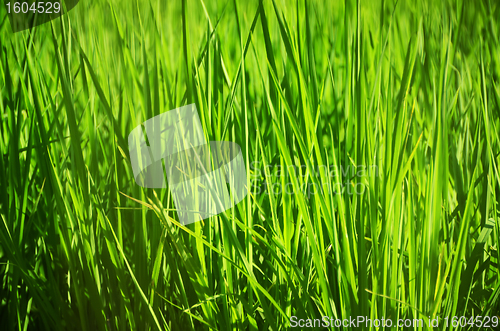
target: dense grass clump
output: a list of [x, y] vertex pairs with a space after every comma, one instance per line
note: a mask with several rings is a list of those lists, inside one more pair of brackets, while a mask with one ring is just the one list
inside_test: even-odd
[[[390, 328], [396, 330], [427, 330], [430, 321], [438, 318], [440, 330], [452, 329], [452, 317], [500, 316], [500, 27], [500, 5], [495, 1], [292, 1], [272, 0], [250, 1], [126, 1], [82, 0], [70, 13], [31, 30], [12, 33], [3, 2], [0, 13], [0, 328], [8, 330], [211, 330], [286, 330], [291, 319], [323, 318], [422, 319], [424, 326]], [[153, 116], [192, 102], [197, 106], [207, 140], [238, 142], [245, 160], [249, 193], [237, 206], [221, 214], [186, 226], [181, 226], [168, 189], [145, 189], [134, 182], [126, 138], [132, 129]], [[468, 323], [457, 329], [478, 330], [477, 326]]]

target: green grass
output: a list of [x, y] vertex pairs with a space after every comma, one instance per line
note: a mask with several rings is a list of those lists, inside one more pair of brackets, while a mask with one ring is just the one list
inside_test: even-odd
[[[67, 15], [29, 31], [13, 34], [2, 2], [0, 14], [0, 325], [7, 330], [157, 330], [288, 330], [290, 317], [307, 318], [363, 316], [374, 318], [440, 319], [440, 330], [446, 330], [444, 318], [500, 315], [499, 249], [500, 245], [500, 5], [495, 1], [374, 1], [343, 2], [265, 0], [261, 1], [82, 1]], [[134, 182], [126, 138], [133, 128], [155, 115], [189, 103], [196, 103], [207, 140], [232, 141], [241, 145], [251, 193], [233, 209], [189, 226], [180, 226], [169, 189], [144, 189]], [[341, 173], [352, 166], [378, 170], [361, 174]], [[428, 330], [428, 326], [393, 330]], [[361, 194], [351, 194], [347, 191], [363, 187]], [[317, 170], [342, 169], [336, 174]], [[343, 194], [333, 194], [338, 187], [344, 188]], [[310, 188], [325, 188], [313, 195]]]

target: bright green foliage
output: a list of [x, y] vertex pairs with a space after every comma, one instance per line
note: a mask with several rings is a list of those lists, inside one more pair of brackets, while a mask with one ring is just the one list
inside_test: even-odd
[[[373, 318], [410, 319], [500, 315], [500, 27], [500, 6], [497, 1], [322, 1], [293, 0], [219, 1], [102, 1], [82, 0], [69, 14], [32, 30], [13, 34], [2, 2], [0, 18], [0, 327], [7, 330], [159, 330], [288, 330], [290, 317], [307, 318], [365, 316]], [[208, 140], [233, 141], [241, 146], [246, 165], [250, 194], [232, 210], [185, 227], [179, 224], [169, 190], [144, 189], [135, 183], [128, 155], [127, 135], [149, 117], [195, 102]]]

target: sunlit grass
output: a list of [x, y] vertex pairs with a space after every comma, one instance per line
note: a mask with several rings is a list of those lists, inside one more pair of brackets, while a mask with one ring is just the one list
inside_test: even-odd
[[[498, 19], [500, 8], [494, 1], [436, 3], [407, 1], [362, 2], [278, 1], [81, 1], [69, 14], [30, 31], [12, 34], [3, 6], [0, 12], [0, 318], [2, 329], [165, 330], [288, 330], [290, 317], [307, 318], [363, 316], [373, 318], [450, 319], [454, 316], [498, 316], [500, 312], [499, 244], [500, 150], [500, 59]], [[224, 213], [187, 226], [180, 226], [169, 190], [144, 189], [134, 182], [126, 138], [132, 129], [157, 114], [195, 102], [208, 141], [234, 141], [243, 149], [250, 194], [234, 208]]]

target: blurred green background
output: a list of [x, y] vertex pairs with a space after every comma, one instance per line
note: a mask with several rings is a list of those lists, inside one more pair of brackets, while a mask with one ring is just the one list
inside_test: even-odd
[[[0, 323], [5, 330], [286, 330], [291, 318], [346, 318], [360, 316], [379, 318], [439, 319], [441, 331], [451, 329], [452, 316], [466, 316], [468, 323], [456, 329], [477, 330], [477, 317], [500, 315], [499, 241], [500, 155], [500, 5], [495, 1], [361, 1], [329, 2], [300, 0], [224, 1], [94, 1], [82, 0], [70, 13], [29, 31], [12, 33], [3, 3], [0, 12]], [[180, 225], [168, 189], [145, 189], [135, 184], [129, 159], [127, 136], [133, 128], [155, 115], [188, 104], [196, 103], [207, 140], [232, 141], [242, 146], [250, 193], [236, 207], [224, 213], [187, 226]], [[330, 174], [316, 169], [355, 169], [374, 166], [378, 171], [376, 175], [352, 173]], [[364, 188], [361, 193], [335, 192], [337, 187]], [[280, 173], [280, 167], [295, 167], [301, 171]], [[421, 326], [396, 330], [428, 330]], [[308, 188], [327, 187], [311, 194]]]

